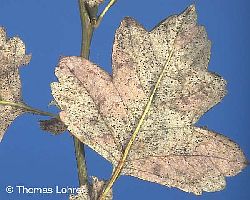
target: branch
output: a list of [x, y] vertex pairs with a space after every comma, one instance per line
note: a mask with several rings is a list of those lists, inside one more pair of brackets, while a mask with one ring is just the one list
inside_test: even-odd
[[[89, 58], [91, 39], [92, 39], [93, 31], [92, 20], [96, 19], [96, 15], [98, 10], [97, 6], [91, 8], [86, 4], [85, 0], [78, 0], [79, 8], [81, 23], [82, 31], [81, 52], [80, 56], [87, 59]], [[77, 162], [79, 185], [88, 185], [88, 177], [86, 163], [84, 147], [84, 144], [74, 136], [74, 140], [75, 154]]]
[[[90, 46], [94, 29], [98, 27], [107, 11], [115, 4], [116, 0], [111, 0], [99, 16], [96, 18], [98, 10], [98, 6], [90, 7], [88, 5], [85, 0], [78, 0], [82, 31], [81, 53], [81, 57], [86, 58], [84, 59], [89, 59], [90, 50]], [[84, 148], [84, 144], [75, 137], [74, 136], [74, 141], [75, 151], [77, 163], [78, 172], [79, 184], [82, 185], [88, 185], [88, 179], [86, 163], [85, 156]]]
[[[93, 28], [91, 24], [91, 20], [90, 16], [93, 17], [93, 12], [95, 11], [94, 9], [90, 9], [86, 4], [85, 0], [79, 0], [79, 9], [81, 22], [82, 32], [81, 52], [81, 57], [88, 59], [89, 58], [90, 46], [91, 41], [93, 32]], [[97, 9], [96, 11], [97, 14]], [[94, 8], [96, 9], [98, 8]]]

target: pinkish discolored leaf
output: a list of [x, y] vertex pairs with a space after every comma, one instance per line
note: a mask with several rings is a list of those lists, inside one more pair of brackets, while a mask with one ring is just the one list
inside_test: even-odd
[[184, 191], [200, 194], [204, 191], [210, 192], [222, 190], [226, 185], [225, 176], [233, 176], [240, 172], [246, 165], [246, 159], [239, 146], [226, 137], [203, 128], [196, 127], [195, 124], [203, 114], [222, 100], [226, 93], [226, 81], [218, 75], [208, 71], [211, 44], [207, 37], [204, 27], [197, 25], [197, 16], [194, 5], [179, 15], [172, 16], [163, 21], [152, 30], [148, 31], [131, 18], [125, 18], [116, 32], [112, 56], [112, 64], [113, 72], [112, 76], [90, 61], [79, 57], [65, 57], [61, 59], [55, 73], [59, 80], [51, 85], [54, 98], [62, 111], [60, 115], [61, 120], [67, 125], [70, 132], [113, 164], [115, 171], [118, 164], [123, 164], [121, 174], [134, 176], [144, 180], [155, 182], [170, 187], [176, 187]]

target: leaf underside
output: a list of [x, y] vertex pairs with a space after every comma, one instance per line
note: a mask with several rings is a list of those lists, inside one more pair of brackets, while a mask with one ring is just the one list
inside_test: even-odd
[[171, 187], [176, 187], [184, 191], [200, 194], [204, 191], [210, 192], [220, 190], [225, 187], [225, 176], [233, 176], [240, 172], [245, 166], [246, 161], [243, 153], [237, 145], [226, 137], [219, 134], [194, 125], [204, 113], [221, 101], [226, 93], [225, 87], [226, 83], [223, 78], [207, 70], [210, 54], [211, 45], [203, 26], [197, 25], [197, 17], [194, 5], [179, 15], [172, 16], [163, 21], [149, 32], [131, 18], [125, 18], [116, 32], [113, 48], [112, 59], [113, 72], [112, 76], [93, 63], [80, 57], [65, 57], [61, 59], [55, 72], [59, 82], [52, 83], [52, 93], [57, 103], [62, 110], [59, 117], [68, 126], [68, 130], [79, 139], [112, 163], [116, 168], [132, 136], [136, 136], [127, 156], [122, 171], [122, 175], [130, 175], [145, 180]]
[[[5, 29], [2, 27], [0, 27], [0, 101], [6, 101], [16, 103], [22, 103], [21, 90], [21, 84], [19, 72], [19, 67], [22, 65], [26, 65], [29, 63], [31, 56], [29, 55], [25, 55], [25, 45], [20, 38], [14, 37], [9, 39], [7, 38]], [[0, 120], [0, 141], [1, 141], [8, 127], [12, 122], [13, 120], [24, 112], [23, 110], [12, 106], [0, 105], [0, 111], [1, 115]]]

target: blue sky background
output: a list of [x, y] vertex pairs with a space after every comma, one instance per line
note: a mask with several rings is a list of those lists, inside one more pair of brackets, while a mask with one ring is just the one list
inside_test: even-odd
[[[250, 122], [249, 118], [250, 82], [250, 58], [249, 53], [250, 41], [249, 37], [250, 1], [246, 0], [198, 0], [194, 2], [197, 7], [199, 23], [205, 25], [209, 36], [212, 42], [212, 54], [209, 69], [223, 76], [228, 82], [228, 94], [221, 103], [208, 112], [200, 121], [199, 125], [207, 125], [210, 129], [224, 134], [239, 144], [250, 160]], [[22, 68], [21, 72], [23, 87], [23, 99], [30, 105], [44, 110], [57, 111], [46, 107], [52, 98], [50, 91], [50, 83], [56, 80], [54, 73], [54, 69], [60, 55], [79, 55], [81, 36], [77, 0], [55, 0], [51, 1], [45, 0], [0, 0], [0, 25], [6, 27], [9, 36], [19, 35], [26, 44], [28, 53], [32, 53], [32, 59], [29, 66]], [[9, 185], [22, 185], [29, 187], [77, 186], [77, 175], [72, 138], [67, 133], [59, 136], [52, 136], [45, 132], [40, 131], [37, 120], [46, 118], [29, 115], [23, 115], [16, 120], [8, 130], [0, 146], [0, 200], [67, 200], [67, 195], [22, 195], [17, 193], [7, 194], [4, 188]], [[156, 0], [152, 1], [138, 0], [119, 0], [105, 17], [101, 25], [95, 32], [91, 49], [91, 60], [99, 64], [111, 73], [111, 61], [110, 56], [115, 29], [118, 27], [120, 21], [126, 16], [132, 16], [148, 29], [152, 28], [160, 21], [166, 17], [175, 13], [179, 13], [195, 1], [187, 0], [176, 1], [172, 0]], [[246, 200], [250, 199], [250, 171], [249, 167], [235, 177], [227, 178], [227, 186], [224, 191], [213, 193], [206, 193], [199, 197], [178, 190], [139, 180], [132, 177], [121, 177], [114, 186], [114, 200], [136, 200], [140, 199], [147, 200], [155, 199], [160, 200], [172, 199], [179, 200], [232, 200], [237, 199]], [[108, 179], [112, 169], [110, 164], [88, 148], [87, 150], [88, 174]]]

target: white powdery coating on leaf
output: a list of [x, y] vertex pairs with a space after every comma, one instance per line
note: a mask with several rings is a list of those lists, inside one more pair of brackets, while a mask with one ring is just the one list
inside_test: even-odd
[[[184, 191], [200, 194], [204, 191], [212, 192], [223, 189], [226, 183], [224, 177], [236, 175], [246, 166], [246, 160], [244, 155], [237, 145], [229, 139], [214, 132], [194, 126], [198, 119], [206, 112], [222, 100], [226, 93], [226, 81], [218, 75], [208, 71], [211, 44], [207, 37], [204, 27], [197, 25], [197, 16], [194, 5], [179, 15], [172, 16], [162, 22], [149, 32], [134, 20], [130, 18], [125, 18], [116, 32], [112, 55], [112, 63], [113, 73], [112, 77], [96, 65], [84, 59], [77, 57], [63, 57], [55, 71], [60, 83], [52, 83], [53, 96], [62, 110], [61, 119], [67, 125], [69, 130], [84, 143], [88, 145], [111, 162], [115, 168], [134, 131], [139, 127], [139, 132], [130, 150], [121, 174], [134, 176], [149, 181], [172, 187], [176, 187]], [[140, 119], [142, 122], [140, 127], [138, 123]]]

